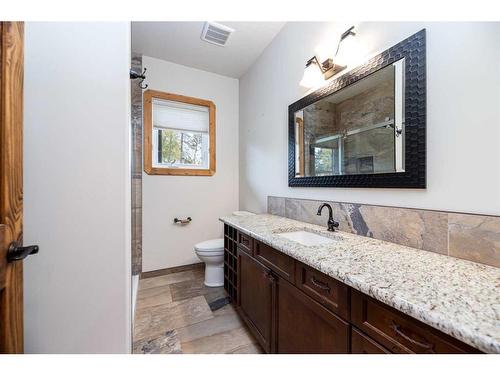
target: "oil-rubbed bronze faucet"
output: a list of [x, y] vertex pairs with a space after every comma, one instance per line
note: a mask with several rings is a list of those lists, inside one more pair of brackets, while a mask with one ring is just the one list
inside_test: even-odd
[[329, 218], [327, 223], [328, 229], [328, 231], [334, 231], [336, 230], [334, 229], [339, 227], [339, 223], [333, 220], [333, 212], [332, 208], [329, 204], [325, 203], [324, 203], [319, 206], [317, 213], [318, 216], [321, 216], [322, 210], [325, 207], [327, 207], [329, 211]]

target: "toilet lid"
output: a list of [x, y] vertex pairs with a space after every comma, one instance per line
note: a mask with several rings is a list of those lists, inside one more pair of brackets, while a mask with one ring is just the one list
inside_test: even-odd
[[254, 213], [247, 211], [235, 211], [231, 214], [234, 216], [250, 216], [255, 215]]
[[199, 243], [194, 246], [196, 250], [205, 251], [205, 252], [210, 251], [219, 251], [223, 249], [224, 247], [224, 240], [222, 239], [214, 239], [205, 241]]

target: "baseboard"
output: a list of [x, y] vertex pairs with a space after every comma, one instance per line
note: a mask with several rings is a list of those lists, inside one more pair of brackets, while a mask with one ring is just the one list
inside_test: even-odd
[[173, 273], [183, 272], [183, 271], [203, 269], [204, 268], [204, 264], [202, 261], [201, 263], [197, 263], [168, 268], [157, 270], [145, 272], [141, 273], [140, 278], [142, 279], [154, 277], [161, 276]]

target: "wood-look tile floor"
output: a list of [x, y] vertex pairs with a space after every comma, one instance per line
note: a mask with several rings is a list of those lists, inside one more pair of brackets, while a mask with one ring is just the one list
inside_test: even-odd
[[239, 353], [262, 353], [262, 350], [237, 314], [232, 304], [227, 304], [226, 300], [227, 296], [222, 287], [214, 288], [209, 288], [203, 285], [204, 274], [203, 269], [198, 268], [140, 280], [137, 300], [134, 329], [134, 353]]

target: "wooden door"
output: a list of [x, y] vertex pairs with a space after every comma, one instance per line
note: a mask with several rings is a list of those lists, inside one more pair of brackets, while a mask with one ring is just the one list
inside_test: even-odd
[[349, 353], [349, 324], [325, 308], [288, 282], [279, 277], [277, 288], [277, 303], [276, 312], [277, 316], [276, 351], [279, 353], [300, 354]]
[[266, 352], [271, 352], [273, 347], [272, 343], [273, 339], [272, 335], [274, 324], [275, 278], [269, 269], [258, 262], [249, 255], [244, 250], [238, 250], [238, 307], [241, 315], [258, 341]]
[[23, 268], [22, 261], [7, 261], [9, 246], [13, 251], [16, 243], [22, 244], [22, 136], [23, 114], [23, 42], [24, 26], [22, 22], [0, 22], [0, 353], [23, 353]]

